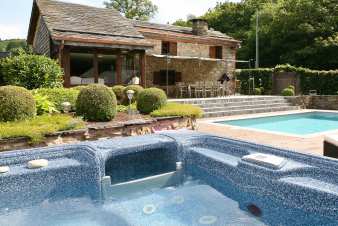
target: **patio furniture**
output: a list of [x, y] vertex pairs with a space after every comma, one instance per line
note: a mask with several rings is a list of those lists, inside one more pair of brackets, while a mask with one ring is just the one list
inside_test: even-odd
[[209, 81], [205, 81], [207, 82], [204, 82], [204, 87], [203, 94], [204, 98], [208, 97], [208, 93], [209, 95], [209, 97], [213, 97], [214, 95], [213, 82]]
[[338, 158], [338, 135], [328, 135], [324, 137], [324, 156], [335, 158]]
[[176, 96], [180, 98], [188, 97], [191, 98], [191, 91], [189, 87], [189, 86], [182, 82], [177, 82], [179, 83], [176, 83], [177, 90], [177, 94]]
[[191, 89], [194, 94], [195, 99], [196, 98], [200, 98], [203, 97], [203, 93], [204, 87], [203, 82], [198, 82], [194, 83], [192, 86], [191, 84]]

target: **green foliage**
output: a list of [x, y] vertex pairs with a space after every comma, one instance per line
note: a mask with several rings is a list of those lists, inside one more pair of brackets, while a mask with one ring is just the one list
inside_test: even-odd
[[33, 95], [29, 91], [24, 88], [15, 86], [2, 86], [0, 89], [0, 121], [5, 121], [3, 122], [11, 121], [27, 119], [33, 117], [36, 113], [36, 106], [35, 101]]
[[126, 105], [130, 104], [129, 103], [129, 101], [127, 97], [127, 92], [128, 90], [132, 90], [134, 91], [134, 95], [132, 101], [133, 104], [137, 99], [139, 94], [140, 93], [145, 89], [142, 86], [138, 85], [130, 85], [128, 86], [124, 89], [125, 98], [124, 103]]
[[262, 93], [261, 88], [255, 88], [254, 91], [254, 95], [261, 95]]
[[0, 123], [0, 138], [2, 139], [9, 138], [26, 137], [30, 138], [32, 143], [39, 143], [44, 139], [45, 135], [60, 131], [64, 131], [84, 128], [85, 126], [84, 122], [80, 119], [74, 118], [68, 115], [54, 114], [56, 115], [44, 115], [35, 117], [31, 119], [27, 120], [12, 122], [7, 122]]
[[139, 93], [137, 100], [137, 108], [141, 113], [148, 114], [156, 110], [167, 104], [167, 97], [164, 91], [160, 89], [156, 88], [148, 88]]
[[38, 94], [47, 97], [49, 101], [51, 101], [55, 106], [57, 110], [61, 112], [63, 110], [62, 103], [66, 102], [70, 103], [72, 107], [71, 111], [75, 111], [76, 101], [80, 91], [78, 88], [42, 88], [34, 90], [33, 91], [34, 94]]
[[131, 0], [133, 1], [127, 0], [109, 0], [105, 2], [104, 3], [107, 8], [113, 8], [117, 10], [123, 15], [129, 19], [142, 20], [146, 21], [153, 17], [157, 12], [158, 11], [158, 7], [151, 2], [151, 0]]
[[22, 48], [26, 48], [27, 46], [27, 44], [25, 40], [23, 39], [11, 39], [7, 40], [0, 40], [0, 51], [5, 51], [10, 52], [15, 49]]
[[126, 97], [124, 92], [125, 88], [124, 86], [120, 85], [115, 85], [117, 86], [113, 86], [112, 89], [115, 94], [117, 99], [117, 103], [120, 104], [122, 104]]
[[93, 84], [86, 87], [82, 88], [76, 102], [76, 111], [77, 115], [82, 116], [87, 120], [92, 121], [102, 121], [102, 122], [111, 120], [115, 117], [116, 113], [116, 97], [113, 91], [109, 88], [103, 85], [97, 84]]
[[58, 112], [53, 102], [49, 101], [48, 97], [46, 96], [41, 95], [37, 93], [33, 95], [36, 103], [37, 115], [50, 114], [54, 113], [58, 113]]
[[44, 56], [25, 54], [20, 55], [6, 58], [1, 60], [1, 64], [0, 66], [3, 82], [8, 85], [13, 85], [22, 86], [28, 89], [34, 89], [43, 87], [46, 88], [61, 87], [63, 83], [63, 71], [56, 61]]
[[[121, 112], [125, 113], [128, 112], [129, 106], [121, 105], [117, 105], [117, 112]], [[136, 103], [130, 105], [131, 109], [132, 110], [137, 110], [137, 108]]]
[[250, 78], [255, 78], [255, 88], [262, 88], [261, 93], [263, 94], [267, 94], [271, 93], [272, 87], [272, 77], [273, 69], [269, 68], [261, 68], [257, 69], [244, 69], [236, 70], [235, 75], [236, 73], [236, 79], [241, 81], [241, 93], [244, 94], [249, 94], [249, 82], [252, 88], [253, 82]]
[[184, 19], [180, 19], [176, 21], [172, 24], [176, 26], [187, 27], [192, 27], [192, 22], [183, 20]]
[[159, 109], [152, 112], [151, 113], [150, 115], [153, 117], [163, 117], [176, 116], [187, 117], [198, 118], [202, 117], [203, 113], [202, 109], [200, 107], [187, 104], [168, 103], [168, 104], [164, 106]]
[[282, 95], [285, 96], [294, 96], [295, 94], [295, 93], [294, 89], [289, 88], [286, 88], [282, 91]]
[[334, 0], [279, 0], [275, 1], [267, 0], [244, 0], [237, 3], [229, 2], [219, 3], [215, 8], [208, 11], [204, 16], [208, 21], [211, 27], [227, 34], [242, 41], [242, 47], [238, 53], [238, 57], [242, 59], [255, 59], [256, 22], [257, 8], [259, 11], [259, 24], [260, 56], [260, 63], [262, 67], [272, 67], [278, 64], [282, 64], [289, 63], [294, 65], [323, 70], [335, 69], [338, 68], [338, 59], [336, 56], [338, 49], [338, 27], [337, 2]]

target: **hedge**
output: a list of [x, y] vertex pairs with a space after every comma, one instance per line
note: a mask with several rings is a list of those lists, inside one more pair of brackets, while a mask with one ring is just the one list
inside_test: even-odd
[[[241, 93], [244, 94], [249, 94], [249, 78], [254, 77], [255, 79], [255, 88], [259, 88], [263, 87], [264, 93], [262, 94], [270, 94], [272, 89], [272, 77], [273, 69], [267, 68], [261, 68], [257, 69], [240, 69], [235, 72], [237, 80], [241, 80]], [[250, 94], [254, 94], [252, 93], [250, 93]]]
[[9, 57], [5, 58], [0, 61], [0, 67], [1, 82], [5, 85], [10, 85], [21, 86], [27, 88], [27, 89], [46, 88], [62, 87], [63, 81], [63, 70], [56, 61], [49, 58], [45, 56], [25, 54], [21, 54], [17, 56]]
[[262, 86], [265, 90], [264, 94], [268, 94], [271, 92], [272, 84], [272, 77], [273, 73], [284, 72], [294, 72], [300, 76], [300, 83], [301, 93], [308, 94], [310, 90], [317, 90], [317, 93], [324, 95], [336, 95], [338, 90], [338, 70], [325, 71], [313, 70], [307, 68], [297, 67], [288, 64], [284, 65], [278, 65], [274, 68], [269, 69], [265, 68], [259, 69], [246, 69], [236, 70], [237, 79], [241, 81], [241, 93], [248, 94], [248, 83], [250, 76], [255, 76], [255, 88], [259, 88], [259, 79], [262, 79]]

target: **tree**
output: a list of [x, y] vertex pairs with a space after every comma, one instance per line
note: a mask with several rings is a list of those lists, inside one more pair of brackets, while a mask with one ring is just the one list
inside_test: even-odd
[[106, 2], [104, 2], [104, 3], [107, 8], [113, 8], [119, 11], [121, 14], [130, 19], [143, 20], [147, 21], [148, 20], [154, 16], [157, 12], [158, 11], [158, 7], [149, 0], [110, 0]]
[[238, 57], [246, 60], [255, 58], [256, 16], [258, 11], [260, 20], [259, 26], [260, 46], [260, 62], [262, 67], [273, 67], [277, 64], [283, 64], [288, 63], [300, 66], [316, 69], [338, 69], [338, 58], [335, 56], [338, 51], [338, 13], [336, 0], [244, 0], [239, 3], [226, 2], [217, 4], [215, 8], [208, 11], [203, 17], [208, 20], [210, 26], [215, 29], [228, 34], [233, 37], [242, 41], [242, 47], [238, 53]]

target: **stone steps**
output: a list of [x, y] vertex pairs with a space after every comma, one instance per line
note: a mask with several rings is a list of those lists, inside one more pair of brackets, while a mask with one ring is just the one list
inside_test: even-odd
[[285, 111], [292, 110], [298, 110], [300, 106], [293, 106], [286, 98], [279, 96], [231, 96], [233, 97], [213, 98], [187, 99], [180, 99], [168, 100], [171, 102], [175, 102], [185, 104], [190, 104], [201, 107], [203, 109], [205, 118], [212, 117], [218, 117], [235, 115], [260, 113], [271, 112]]
[[260, 113], [275, 112], [286, 111], [299, 110], [299, 107], [295, 106], [287, 106], [285, 107], [280, 107], [266, 108], [248, 109], [234, 110], [224, 111], [212, 112], [208, 112], [204, 113], [203, 117], [205, 118], [216, 117], [229, 116], [236, 115], [253, 114]]

